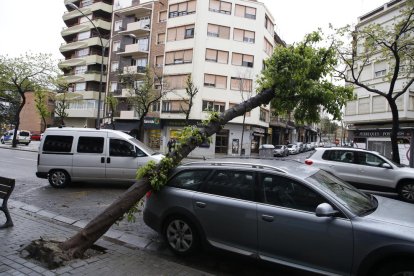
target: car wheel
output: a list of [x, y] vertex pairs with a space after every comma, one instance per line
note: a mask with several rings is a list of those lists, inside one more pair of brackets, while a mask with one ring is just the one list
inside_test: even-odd
[[187, 219], [180, 216], [176, 216], [171, 218], [166, 222], [164, 230], [164, 237], [168, 245], [172, 250], [176, 254], [184, 256], [189, 254], [193, 252], [198, 247], [199, 241], [199, 237], [196, 230], [195, 226]]
[[49, 173], [48, 178], [50, 185], [56, 188], [63, 188], [67, 186], [70, 182], [70, 178], [67, 172], [63, 170], [54, 170], [50, 172]]
[[397, 276], [414, 275], [414, 264], [410, 261], [401, 260], [399, 261], [395, 261], [389, 262], [379, 267], [375, 274], [377, 276], [390, 276], [388, 275]]
[[398, 188], [398, 193], [401, 199], [408, 202], [414, 203], [414, 181], [410, 182], [405, 182], [399, 185]]

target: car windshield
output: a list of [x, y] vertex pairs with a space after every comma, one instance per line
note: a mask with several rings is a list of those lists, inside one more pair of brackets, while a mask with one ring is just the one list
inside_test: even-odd
[[295, 145], [289, 144], [288, 147], [288, 148], [292, 148], [297, 146]]
[[149, 155], [155, 155], [156, 153], [155, 151], [140, 141], [132, 137], [132, 138], [128, 139], [135, 144], [136, 144]]
[[335, 198], [344, 206], [356, 215], [361, 216], [373, 212], [377, 207], [377, 202], [374, 197], [371, 196], [362, 192], [332, 175], [324, 171], [321, 170], [306, 179], [307, 180], [331, 196]]
[[282, 146], [278, 145], [277, 146], [276, 144], [275, 149], [282, 149]]

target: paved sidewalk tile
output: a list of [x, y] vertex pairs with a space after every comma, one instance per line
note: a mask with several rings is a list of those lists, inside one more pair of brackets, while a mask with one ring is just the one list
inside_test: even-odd
[[[107, 249], [105, 254], [95, 256], [89, 259], [81, 260], [75, 260], [64, 266], [54, 270], [49, 270], [40, 266], [35, 262], [29, 261], [20, 257], [19, 252], [22, 246], [40, 237], [58, 237], [62, 239], [68, 238], [75, 233], [77, 228], [70, 225], [63, 224], [35, 214], [31, 215], [20, 209], [16, 208], [11, 208], [11, 213], [14, 223], [14, 227], [4, 229], [0, 229], [0, 275], [44, 275], [48, 276], [57, 275], [97, 275], [101, 276], [112, 275], [209, 275], [209, 274], [168, 260], [152, 252], [136, 248], [136, 249], [103, 239], [99, 240], [96, 244]], [[128, 236], [124, 236], [126, 243], [131, 238], [134, 243], [140, 243], [144, 241], [138, 241]]]

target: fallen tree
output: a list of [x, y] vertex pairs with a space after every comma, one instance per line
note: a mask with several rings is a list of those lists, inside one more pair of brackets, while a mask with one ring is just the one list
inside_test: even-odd
[[[85, 228], [80, 231], [66, 241], [59, 243], [54, 242], [53, 250], [41, 250], [40, 247], [47, 247], [47, 242], [39, 243], [31, 247], [30, 255], [39, 259], [56, 261], [56, 256], [65, 260], [82, 257], [85, 251], [89, 248], [117, 221], [127, 213], [135, 210], [138, 202], [150, 189], [159, 190], [166, 182], [170, 170], [176, 166], [194, 149], [219, 130], [231, 120], [257, 107], [268, 104], [272, 99], [274, 104], [278, 102], [284, 102], [287, 108], [293, 107], [292, 101], [297, 105], [313, 110], [298, 110], [298, 118], [310, 121], [318, 120], [316, 114], [322, 105], [326, 111], [336, 117], [340, 115], [340, 110], [347, 100], [352, 97], [351, 91], [325, 82], [325, 77], [336, 64], [333, 51], [329, 48], [315, 48], [314, 45], [322, 40], [318, 32], [307, 36], [304, 42], [297, 45], [284, 48], [276, 48], [274, 54], [267, 62], [268, 67], [263, 71], [263, 78], [259, 81], [261, 93], [227, 110], [223, 113], [211, 113], [209, 118], [205, 121], [202, 129], [193, 126], [185, 128], [184, 135], [179, 146], [165, 157], [159, 164], [149, 163], [138, 171], [138, 181], [104, 211], [87, 224]], [[47, 256], [34, 256], [40, 252], [46, 252]]]

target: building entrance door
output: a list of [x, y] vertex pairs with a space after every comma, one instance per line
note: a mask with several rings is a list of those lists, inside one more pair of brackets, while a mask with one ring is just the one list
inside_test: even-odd
[[215, 154], [216, 153], [228, 154], [229, 134], [229, 130], [226, 130], [224, 129], [219, 132], [216, 133]]

